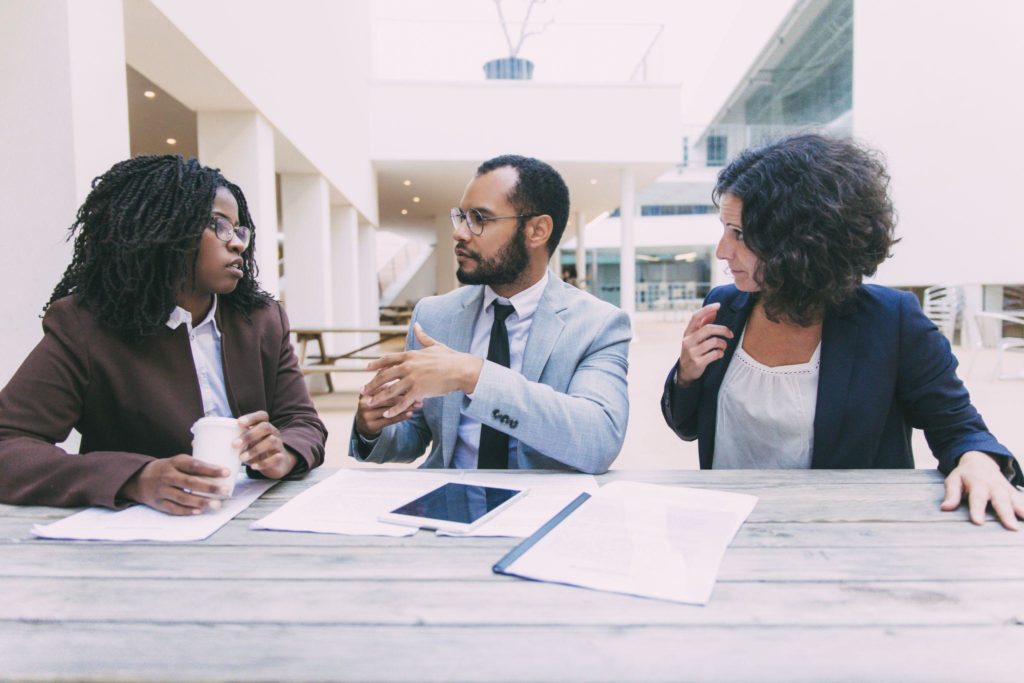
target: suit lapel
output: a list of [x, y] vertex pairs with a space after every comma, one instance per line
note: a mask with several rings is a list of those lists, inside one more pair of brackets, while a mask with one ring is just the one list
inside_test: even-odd
[[812, 460], [812, 468], [834, 469], [844, 459], [835, 446], [842, 431], [843, 423], [857, 350], [859, 329], [851, 305], [842, 310], [827, 314], [823, 326], [818, 388], [814, 426], [814, 440]]
[[[483, 301], [483, 286], [475, 286], [476, 293], [464, 300], [451, 319], [447, 345], [454, 350], [465, 353], [469, 352], [475, 326]], [[441, 438], [443, 462], [446, 468], [451, 467], [461, 414], [461, 408], [465, 395], [459, 390], [443, 397], [441, 420]]]
[[244, 346], [258, 343], [248, 335], [242, 334], [235, 324], [239, 321], [239, 317], [223, 311], [223, 302], [219, 302], [215, 317], [218, 328], [221, 332], [221, 351], [226, 393], [233, 416], [240, 417], [254, 405], [252, 398], [254, 393], [259, 393], [260, 389], [254, 382], [258, 375], [249, 361], [248, 368], [243, 359], [259, 358], [258, 350], [247, 350]]
[[[733, 338], [726, 340], [727, 345], [724, 356], [720, 361], [712, 363], [707, 367], [704, 378], [704, 390], [708, 395], [716, 397], [724, 377], [725, 372], [739, 343], [742, 332], [753, 304], [753, 299], [750, 294], [744, 292], [735, 297], [730, 304], [721, 307], [714, 323], [728, 327], [733, 333]], [[713, 411], [717, 409], [717, 400], [711, 403]]]
[[523, 360], [522, 373], [528, 381], [535, 382], [539, 380], [542, 371], [550, 357], [551, 352], [565, 325], [557, 313], [565, 309], [563, 298], [560, 289], [562, 282], [551, 276], [549, 282], [533, 316]]

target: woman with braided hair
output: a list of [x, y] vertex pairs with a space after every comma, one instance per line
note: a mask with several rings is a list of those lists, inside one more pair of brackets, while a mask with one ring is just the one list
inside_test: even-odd
[[[227, 472], [190, 458], [190, 425], [203, 416], [237, 417], [243, 429], [242, 456], [251, 477], [279, 478], [300, 475], [322, 463], [326, 432], [313, 407], [293, 353], [285, 311], [257, 284], [252, 240], [254, 228], [242, 190], [196, 160], [169, 156], [142, 156], [118, 163], [95, 181], [69, 232], [74, 239], [74, 257], [44, 308], [43, 337], [0, 394], [0, 503], [121, 508], [138, 502], [172, 514], [198, 514], [221, 503], [196, 493], [220, 494], [216, 479]], [[80, 454], [70, 455], [54, 444], [64, 441], [73, 427], [82, 434]]]

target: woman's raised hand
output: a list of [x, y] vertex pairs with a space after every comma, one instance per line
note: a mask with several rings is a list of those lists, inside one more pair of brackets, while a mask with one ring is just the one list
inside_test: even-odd
[[694, 313], [684, 332], [677, 370], [676, 383], [685, 386], [700, 378], [710, 363], [723, 357], [727, 344], [726, 339], [731, 339], [734, 335], [727, 326], [713, 324], [721, 303], [713, 303], [703, 307]]

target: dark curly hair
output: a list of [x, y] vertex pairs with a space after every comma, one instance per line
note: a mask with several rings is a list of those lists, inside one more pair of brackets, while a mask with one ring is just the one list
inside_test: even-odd
[[[127, 338], [138, 338], [158, 331], [176, 305], [176, 296], [189, 273], [194, 273], [201, 238], [210, 221], [215, 191], [224, 186], [238, 202], [240, 223], [254, 228], [243, 193], [216, 170], [179, 155], [141, 156], [118, 163], [95, 180], [69, 231], [68, 240], [74, 239], [74, 256], [43, 310], [59, 299], [74, 294], [77, 303], [94, 310], [100, 323]], [[257, 283], [253, 239], [242, 255], [244, 275], [233, 292], [220, 297], [221, 302], [247, 315], [255, 308], [266, 306], [272, 299]]]
[[[512, 167], [518, 172], [518, 182], [507, 198], [518, 213], [548, 215], [552, 218], [553, 228], [547, 244], [548, 254], [553, 254], [561, 239], [567, 223], [570, 209], [569, 190], [561, 175], [547, 163], [534, 158], [515, 155], [502, 155], [484, 162], [477, 168], [476, 175], [480, 176], [501, 167]], [[525, 224], [525, 219], [520, 219], [517, 229], [521, 230]]]
[[820, 320], [826, 310], [851, 300], [864, 277], [873, 275], [895, 245], [895, 214], [888, 191], [890, 179], [880, 155], [849, 140], [814, 134], [798, 134], [746, 150], [720, 172], [712, 197], [716, 207], [724, 194], [731, 194], [742, 200], [742, 224], [744, 244], [760, 259], [754, 278], [761, 288], [760, 296], [767, 316], [774, 321], [783, 320], [806, 326]]

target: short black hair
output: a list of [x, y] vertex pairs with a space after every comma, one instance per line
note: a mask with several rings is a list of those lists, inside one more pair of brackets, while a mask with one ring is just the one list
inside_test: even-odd
[[[239, 222], [256, 231], [243, 192], [214, 169], [178, 155], [138, 156], [118, 163], [93, 181], [92, 188], [69, 231], [68, 239], [74, 239], [74, 255], [45, 308], [57, 300], [73, 294], [77, 303], [94, 310], [100, 323], [127, 338], [138, 338], [158, 331], [176, 306], [176, 295], [196, 263], [200, 241], [211, 219], [214, 196], [219, 187], [227, 188], [238, 202]], [[242, 255], [242, 277], [234, 291], [219, 298], [225, 304], [247, 315], [255, 308], [266, 306], [272, 298], [258, 286], [253, 239]]]
[[849, 139], [806, 133], [786, 137], [745, 151], [720, 172], [712, 195], [716, 207], [724, 194], [732, 194], [742, 200], [742, 226], [744, 243], [760, 259], [755, 277], [768, 319], [789, 321], [806, 326], [820, 319], [829, 308], [839, 306], [852, 299], [865, 276], [873, 275], [897, 241], [895, 234], [896, 217], [889, 194], [890, 178], [881, 155]]
[[[561, 239], [567, 223], [570, 209], [569, 190], [562, 176], [549, 164], [534, 158], [515, 155], [502, 155], [484, 162], [477, 168], [476, 175], [480, 176], [499, 168], [506, 167], [514, 168], [518, 174], [517, 184], [510, 193], [508, 200], [519, 214], [528, 214], [549, 215], [553, 222], [552, 232], [547, 243], [548, 254], [553, 254]], [[519, 228], [526, 223], [521, 219]]]

